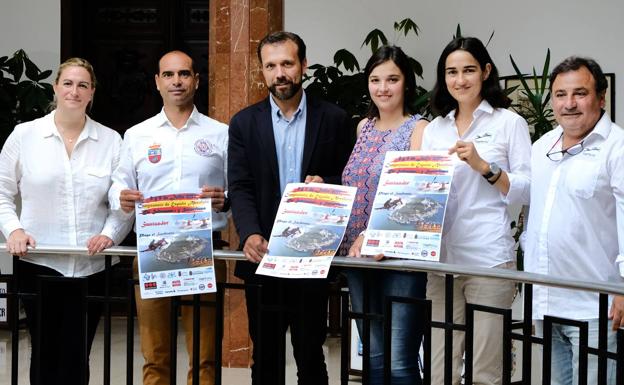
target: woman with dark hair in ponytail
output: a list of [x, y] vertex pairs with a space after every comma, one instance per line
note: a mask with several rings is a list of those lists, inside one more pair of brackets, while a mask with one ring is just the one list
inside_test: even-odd
[[[439, 116], [428, 125], [423, 136], [422, 150], [446, 150], [456, 156], [456, 164], [444, 221], [440, 262], [483, 267], [515, 269], [514, 241], [510, 234], [510, 220], [507, 205], [528, 203], [529, 194], [531, 145], [527, 123], [522, 117], [508, 110], [510, 101], [500, 87], [497, 69], [481, 41], [471, 37], [459, 37], [450, 42], [443, 51], [437, 66], [437, 80], [432, 94], [431, 107]], [[473, 360], [473, 384], [500, 384], [502, 380], [502, 338], [503, 326], [501, 317], [476, 311], [475, 318]], [[510, 308], [515, 292], [515, 283], [510, 281], [464, 276], [456, 276], [453, 287], [453, 323], [465, 324], [465, 303], [485, 305], [500, 308]], [[427, 298], [432, 300], [432, 320], [445, 321], [445, 276], [429, 273], [427, 287]], [[431, 383], [437, 385], [444, 384], [444, 329], [432, 329]], [[464, 332], [453, 332], [452, 384], [459, 384], [464, 354]]]

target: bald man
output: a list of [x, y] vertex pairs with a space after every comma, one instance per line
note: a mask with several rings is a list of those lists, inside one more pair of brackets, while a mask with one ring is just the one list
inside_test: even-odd
[[[135, 202], [143, 198], [142, 192], [168, 190], [186, 191], [201, 190], [203, 198], [212, 198], [213, 240], [220, 240], [220, 231], [225, 227], [227, 206], [225, 195], [226, 185], [228, 126], [198, 112], [193, 101], [199, 82], [199, 74], [193, 69], [193, 60], [186, 54], [180, 51], [173, 51], [164, 55], [159, 62], [159, 72], [155, 76], [155, 82], [163, 101], [163, 108], [160, 113], [127, 130], [124, 137], [119, 168], [115, 171], [109, 198], [114, 209], [122, 210], [132, 219]], [[170, 323], [171, 303], [170, 298], [141, 299], [139, 288], [136, 287], [136, 298], [141, 347], [145, 361], [143, 369], [143, 384], [148, 385], [168, 385], [170, 377]], [[200, 385], [214, 385], [215, 308], [202, 306], [200, 314]], [[192, 384], [192, 307], [182, 306], [182, 319], [185, 330], [189, 361], [188, 384]], [[225, 275], [225, 267], [221, 260], [215, 262], [217, 280], [223, 282]], [[214, 300], [214, 294], [202, 295], [202, 300]], [[135, 260], [134, 269], [137, 274], [137, 264]]]

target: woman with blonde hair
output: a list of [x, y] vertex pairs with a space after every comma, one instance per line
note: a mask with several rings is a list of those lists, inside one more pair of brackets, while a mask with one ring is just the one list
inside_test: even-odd
[[[88, 356], [101, 313], [101, 304], [94, 302], [86, 302], [77, 288], [76, 282], [85, 283], [89, 296], [101, 293], [104, 283], [104, 257], [94, 255], [122, 240], [129, 230], [131, 223], [109, 210], [107, 195], [111, 182], [111, 173], [118, 164], [121, 139], [118, 133], [94, 121], [87, 114], [97, 85], [92, 66], [85, 59], [71, 58], [60, 65], [54, 84], [55, 109], [44, 117], [17, 125], [4, 144], [0, 157], [0, 227], [7, 240], [7, 252], [20, 257], [14, 272], [20, 293], [37, 293], [42, 296], [39, 307], [35, 298], [23, 298], [32, 347], [31, 366], [31, 383], [88, 384]], [[83, 246], [89, 250], [87, 255], [31, 254], [28, 249], [36, 248], [37, 242], [48, 245]], [[84, 281], [57, 279], [49, 280], [41, 277], [82, 277]], [[17, 215], [15, 200], [18, 193], [21, 197], [21, 215]]]

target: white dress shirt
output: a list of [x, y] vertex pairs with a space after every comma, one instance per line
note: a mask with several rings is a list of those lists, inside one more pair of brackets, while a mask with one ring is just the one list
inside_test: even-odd
[[510, 218], [506, 207], [510, 204], [524, 204], [528, 202], [530, 177], [530, 152], [531, 144], [527, 124], [523, 118], [509, 110], [491, 107], [484, 99], [473, 114], [473, 121], [462, 137], [459, 136], [455, 121], [455, 109], [443, 117], [437, 117], [425, 128], [421, 150], [449, 150], [458, 140], [473, 142], [478, 153], [488, 163], [495, 162], [507, 173], [510, 183], [509, 193], [503, 195], [480, 174], [455, 156], [455, 168], [444, 221], [440, 262], [486, 267], [492, 267], [514, 260], [513, 248], [514, 244], [510, 229]]
[[[551, 161], [546, 155], [548, 151], [560, 151], [562, 128], [558, 127], [542, 136], [534, 145], [532, 151], [532, 167], [533, 171], [530, 209], [525, 247], [525, 271], [588, 281], [623, 283], [622, 272], [624, 234], [624, 130], [611, 122], [608, 114], [603, 114], [596, 126], [583, 141], [584, 150], [575, 156], [565, 155], [560, 162]], [[536, 285], [533, 290], [533, 318], [540, 319], [547, 314], [574, 319], [598, 319], [598, 294]]]
[[[121, 242], [131, 227], [122, 217], [109, 211], [107, 195], [111, 182], [111, 174], [118, 164], [121, 138], [118, 133], [88, 118], [84, 128], [76, 142], [70, 157], [54, 122], [55, 111], [43, 117], [26, 123], [17, 125], [5, 143], [0, 156], [0, 223], [3, 234], [7, 239], [12, 231], [22, 228], [33, 237], [38, 244], [85, 246], [89, 238], [98, 234], [106, 235], [116, 243]], [[104, 257], [29, 254], [21, 259], [57, 270], [65, 276], [77, 277], [91, 275], [104, 269]], [[16, 213], [15, 197], [21, 193], [22, 207], [20, 218]]]
[[[226, 190], [228, 126], [199, 113], [195, 107], [190, 117], [183, 127], [178, 129], [171, 124], [163, 110], [158, 114], [128, 129], [124, 135], [120, 163], [113, 176], [113, 185], [109, 193], [111, 204], [114, 209], [120, 210], [119, 193], [124, 189], [135, 189], [142, 192], [171, 191], [199, 192], [202, 186], [221, 187]], [[213, 231], [223, 230], [227, 223], [227, 215], [223, 212], [212, 212]]]

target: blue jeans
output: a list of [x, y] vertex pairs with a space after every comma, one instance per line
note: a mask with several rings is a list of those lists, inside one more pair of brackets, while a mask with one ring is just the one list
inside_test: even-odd
[[[364, 311], [364, 302], [365, 284], [368, 291], [368, 307], [367, 312], [378, 314], [384, 314], [384, 297], [391, 296], [410, 297], [424, 299], [426, 287], [426, 273], [409, 273], [368, 269], [354, 269], [346, 272], [350, 293], [352, 311], [360, 313]], [[423, 321], [416, 305], [398, 303], [394, 303], [392, 307], [391, 360], [391, 385], [416, 384], [422, 384], [419, 366], [419, 353], [423, 332]], [[370, 333], [369, 384], [374, 385], [384, 384], [383, 378], [384, 354], [384, 339], [383, 322], [374, 319], [370, 324]], [[362, 320], [358, 320], [357, 325], [362, 337], [363, 325]]]
[[[569, 385], [578, 384], [579, 358], [579, 328], [571, 326], [557, 324], [553, 324], [552, 332], [551, 377], [551, 384], [556, 385]], [[596, 355], [588, 354], [588, 372], [587, 384], [592, 385], [597, 384], [598, 362]], [[590, 347], [598, 347], [598, 319], [582, 320], [588, 322], [588, 343]], [[611, 385], [615, 385], [616, 377], [616, 361], [609, 359], [607, 362], [607, 384]], [[612, 331], [609, 323], [607, 350], [613, 352], [617, 352], [617, 347], [616, 332]], [[543, 321], [536, 321], [536, 332], [538, 336], [543, 336]]]

